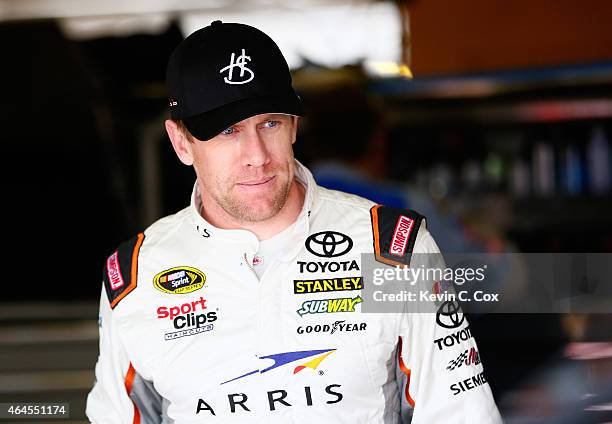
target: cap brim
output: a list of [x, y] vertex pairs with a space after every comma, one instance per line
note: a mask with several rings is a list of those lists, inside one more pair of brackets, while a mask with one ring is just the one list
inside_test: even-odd
[[279, 113], [300, 116], [304, 116], [304, 111], [302, 103], [299, 97], [296, 94], [292, 93], [285, 96], [268, 96], [245, 99], [234, 102], [204, 113], [183, 119], [184, 124], [191, 134], [199, 140], [205, 141], [214, 137], [224, 130], [241, 121], [248, 118], [259, 114], [270, 113]]

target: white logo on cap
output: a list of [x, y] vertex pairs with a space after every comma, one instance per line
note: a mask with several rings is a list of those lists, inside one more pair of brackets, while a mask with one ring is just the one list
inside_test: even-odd
[[[230, 64], [219, 71], [221, 73], [229, 70], [229, 76], [224, 78], [224, 82], [228, 84], [244, 84], [250, 82], [254, 77], [254, 72], [246, 67], [246, 62], [251, 60], [250, 56], [245, 56], [245, 49], [242, 49], [242, 53], [235, 62], [235, 53], [231, 54]], [[249, 79], [244, 80], [232, 81], [234, 67], [240, 67], [240, 78], [244, 78], [247, 71], [250, 75]]]

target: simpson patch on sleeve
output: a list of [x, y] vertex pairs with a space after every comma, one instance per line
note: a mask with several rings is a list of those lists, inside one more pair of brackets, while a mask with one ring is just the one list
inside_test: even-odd
[[107, 258], [103, 274], [103, 280], [105, 289], [111, 308], [113, 308], [136, 287], [137, 283], [138, 261], [138, 256], [140, 247], [144, 239], [144, 234], [140, 232], [137, 236], [121, 244], [116, 251]]
[[409, 266], [417, 235], [419, 228], [424, 217], [416, 212], [411, 210], [389, 207], [381, 205], [375, 205], [370, 210], [374, 242], [375, 257], [377, 261], [390, 265], [397, 266]]

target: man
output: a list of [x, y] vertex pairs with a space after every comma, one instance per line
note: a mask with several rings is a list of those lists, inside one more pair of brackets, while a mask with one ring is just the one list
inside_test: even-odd
[[[160, 220], [133, 239], [121, 245], [107, 260], [100, 310], [100, 355], [96, 368], [97, 381], [88, 398], [87, 413], [92, 422], [194, 422], [399, 423], [402, 418], [416, 422], [499, 422], [499, 416], [479, 362], [464, 366], [456, 358], [476, 347], [464, 317], [456, 310], [445, 315], [456, 320], [445, 328], [435, 323], [440, 314], [361, 313], [362, 292], [368, 282], [362, 277], [362, 253], [376, 254], [381, 261], [390, 263], [389, 246], [402, 245], [393, 262], [408, 264], [412, 253], [439, 252], [418, 213], [382, 207], [362, 198], [317, 187], [309, 171], [292, 157], [299, 115], [303, 114], [301, 101], [292, 89], [289, 68], [275, 43], [264, 33], [246, 25], [215, 22], [185, 39], [170, 57], [167, 74], [172, 119], [165, 122], [168, 135], [181, 162], [194, 168], [197, 178], [189, 208]], [[392, 227], [398, 222], [409, 225], [401, 235]], [[446, 370], [454, 360], [456, 369]]]

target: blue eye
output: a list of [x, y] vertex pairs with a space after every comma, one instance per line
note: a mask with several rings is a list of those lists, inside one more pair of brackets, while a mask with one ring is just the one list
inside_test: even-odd
[[273, 128], [279, 125], [280, 123], [280, 121], [272, 120], [268, 120], [267, 122], [266, 120], [265, 126], [268, 128]]
[[233, 127], [229, 127], [221, 132], [220, 134], [225, 135], [230, 135], [234, 133], [235, 132], [235, 128]]

